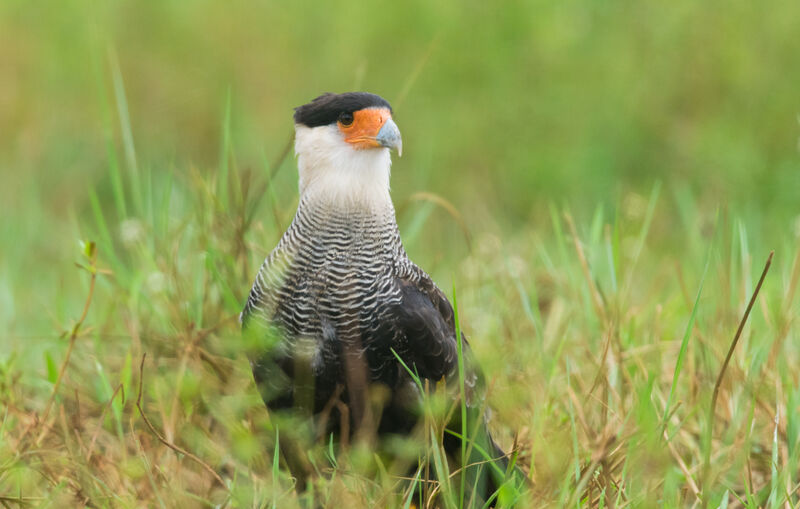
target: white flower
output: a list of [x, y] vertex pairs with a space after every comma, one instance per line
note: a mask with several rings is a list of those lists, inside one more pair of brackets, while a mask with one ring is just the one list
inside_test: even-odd
[[144, 227], [141, 221], [135, 218], [124, 219], [120, 225], [120, 239], [125, 246], [129, 247], [139, 242], [144, 236]]
[[159, 271], [155, 271], [148, 275], [145, 281], [145, 285], [151, 294], [156, 294], [160, 293], [164, 291], [166, 287], [166, 278], [164, 274]]
[[626, 216], [632, 219], [638, 219], [644, 216], [647, 206], [647, 200], [641, 195], [637, 193], [628, 193], [623, 200], [623, 211]]

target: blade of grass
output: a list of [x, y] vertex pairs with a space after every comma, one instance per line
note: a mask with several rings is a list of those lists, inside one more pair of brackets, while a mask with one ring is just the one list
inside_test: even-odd
[[275, 440], [275, 448], [273, 456], [272, 469], [272, 508], [277, 509], [278, 480], [280, 468], [279, 467], [280, 447], [279, 430], [276, 425], [275, 433], [276, 431]]
[[412, 501], [413, 501], [416, 488], [420, 478], [422, 470], [422, 467], [418, 468], [414, 478], [409, 488], [407, 496], [402, 509], [410, 509]]
[[[580, 474], [580, 469], [579, 444], [577, 434], [577, 428], [575, 420], [575, 414], [571, 397], [569, 401], [568, 409], [570, 421], [570, 426], [572, 442], [575, 483], [579, 483], [581, 475]], [[565, 358], [566, 367], [567, 385], [571, 387], [571, 362], [569, 357]], [[581, 497], [574, 497], [578, 499]]]
[[415, 383], [422, 392], [424, 389], [422, 382], [415, 370], [413, 372], [410, 368], [393, 348], [390, 348], [393, 354], [412, 378]]
[[673, 374], [673, 378], [668, 398], [664, 409], [660, 435], [663, 435], [668, 423], [672, 403], [688, 346], [689, 341], [696, 317], [700, 299], [710, 263], [713, 247], [713, 237], [707, 251], [707, 253], [703, 271], [696, 296], [689, 319], [684, 334]]
[[222, 131], [221, 149], [220, 156], [218, 186], [219, 191], [218, 198], [223, 210], [227, 210], [228, 200], [228, 193], [229, 165], [231, 138], [231, 91], [229, 86], [226, 95]]
[[450, 485], [450, 473], [442, 450], [441, 441], [437, 439], [435, 431], [432, 426], [430, 429], [430, 442], [434, 461], [434, 465], [439, 483], [439, 491], [442, 495], [444, 499], [446, 507], [451, 508], [460, 507], [453, 498], [453, 494]]
[[[468, 443], [470, 447], [474, 448], [483, 458], [481, 461], [490, 464], [496, 474], [502, 477], [506, 473], [495, 462], [498, 458], [491, 455], [489, 451], [488, 451], [473, 438], [468, 436], [467, 437], [452, 430], [446, 429], [445, 433], [463, 441]], [[476, 463], [466, 465], [467, 467], [475, 465]]]
[[[457, 346], [458, 379], [459, 389], [462, 431], [462, 436], [467, 437], [467, 413], [464, 366], [463, 351], [463, 340], [461, 333], [459, 318], [458, 304], [455, 284], [453, 284], [453, 291], [452, 295]], [[464, 503], [466, 474], [465, 469], [460, 477], [459, 503], [459, 507], [463, 507]], [[466, 443], [464, 439], [461, 440], [461, 468], [464, 470], [467, 462], [466, 451]]]
[[124, 190], [119, 165], [119, 159], [114, 141], [112, 116], [109, 95], [103, 79], [105, 74], [101, 56], [96, 45], [92, 43], [91, 50], [92, 73], [96, 84], [97, 96], [100, 97], [99, 103], [103, 121], [103, 131], [107, 160], [107, 165], [118, 221], [124, 220], [127, 216], [127, 210]]
[[101, 240], [101, 244], [105, 259], [110, 259], [113, 266], [117, 266], [119, 263], [115, 253], [112, 237], [101, 206], [100, 201], [94, 189], [90, 187], [88, 191], [90, 204], [95, 221], [98, 234]]
[[141, 215], [144, 210], [142, 199], [143, 199], [135, 147], [123, 78], [116, 53], [113, 47], [109, 47], [108, 54], [109, 63], [111, 70], [115, 100], [119, 118], [120, 127], [125, 155], [129, 171], [133, 197], [137, 215]]
[[259, 204], [265, 195], [268, 195], [277, 231], [282, 232], [283, 228], [281, 224], [279, 210], [277, 204], [277, 198], [274, 187], [274, 181], [277, 176], [280, 169], [290, 153], [294, 144], [294, 133], [292, 132], [275, 162], [270, 165], [265, 154], [261, 154], [262, 164], [268, 175], [267, 180], [261, 184], [257, 191], [252, 194], [253, 198], [248, 209], [243, 229], [247, 230], [255, 217]]
[[713, 437], [713, 428], [716, 406], [722, 381], [735, 349], [740, 339], [742, 332], [768, 272], [771, 266], [772, 261], [775, 251], [771, 251], [768, 257], [758, 282], [754, 290], [743, 315], [716, 380], [709, 409], [707, 431], [706, 429], [705, 454], [702, 480], [703, 484], [703, 506], [706, 507], [708, 503], [709, 478], [711, 459], [711, 441]]
[[767, 507], [778, 507], [777, 499], [779, 490], [780, 483], [778, 467], [779, 455], [779, 442], [778, 433], [780, 421], [780, 407], [781, 403], [776, 394], [776, 408], [774, 420], [774, 424], [772, 438], [772, 445], [770, 467], [770, 492]]
[[506, 257], [505, 262], [507, 270], [511, 276], [520, 299], [524, 314], [533, 326], [540, 349], [543, 348], [544, 340], [542, 318], [538, 306], [531, 306], [531, 300], [537, 301], [536, 285], [531, 285], [530, 290], [533, 300], [529, 296], [519, 277], [511, 269], [508, 257]]
[[606, 225], [604, 240], [605, 251], [610, 274], [611, 288], [614, 294], [616, 294], [618, 290], [617, 274], [615, 261], [616, 259], [614, 250], [612, 245], [611, 234], [611, 226]]
[[644, 247], [645, 242], [651, 225], [655, 210], [656, 205], [659, 197], [661, 185], [660, 181], [657, 181], [652, 189], [644, 221], [636, 243], [631, 261], [628, 265], [628, 269], [625, 278], [623, 296], [627, 298], [631, 288], [633, 280], [633, 274]]

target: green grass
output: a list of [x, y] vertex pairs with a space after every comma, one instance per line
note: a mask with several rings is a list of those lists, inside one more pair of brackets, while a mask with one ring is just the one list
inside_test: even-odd
[[[457, 289], [459, 323], [486, 374], [494, 434], [533, 482], [517, 502], [517, 507], [800, 507], [800, 327], [800, 160], [797, 153], [798, 5], [787, 1], [773, 8], [694, 2], [510, 4], [502, 9], [453, 3], [355, 6], [337, 2], [321, 5], [104, 4], [75, 1], [50, 9], [16, 0], [0, 4], [0, 195], [6, 209], [0, 232], [0, 506], [196, 507], [411, 507], [413, 493], [438, 493], [444, 507], [469, 507], [470, 495], [457, 475], [436, 486], [425, 482], [426, 471], [402, 480], [390, 458], [356, 446], [346, 452], [322, 443], [311, 457], [322, 473], [302, 497], [295, 492], [276, 443], [285, 434], [268, 415], [252, 381], [237, 318], [256, 270], [291, 220], [296, 202], [296, 174], [288, 143], [291, 108], [326, 90], [369, 89], [393, 101], [406, 152], [393, 166], [393, 195], [406, 248], [443, 288]], [[404, 460], [427, 456], [432, 471], [453, 473], [440, 448], [442, 402], [426, 401], [426, 430], [412, 441], [382, 445]], [[771, 250], [773, 263], [720, 383], [714, 414], [709, 414], [714, 388], [737, 329]], [[507, 507], [516, 495], [509, 491], [497, 497]]]

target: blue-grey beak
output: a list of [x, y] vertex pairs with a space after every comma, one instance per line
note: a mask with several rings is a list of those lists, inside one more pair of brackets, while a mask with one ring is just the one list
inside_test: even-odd
[[381, 146], [397, 150], [398, 156], [402, 156], [402, 140], [400, 132], [395, 122], [390, 118], [385, 121], [385, 122], [379, 131], [375, 139]]

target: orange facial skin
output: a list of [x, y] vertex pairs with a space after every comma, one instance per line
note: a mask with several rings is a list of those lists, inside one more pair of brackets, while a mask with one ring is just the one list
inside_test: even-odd
[[385, 108], [367, 108], [353, 112], [353, 122], [349, 125], [343, 125], [340, 120], [337, 124], [338, 128], [345, 136], [345, 141], [357, 149], [378, 148], [382, 146], [376, 139], [377, 135], [387, 119], [391, 118], [391, 113], [389, 109]]

